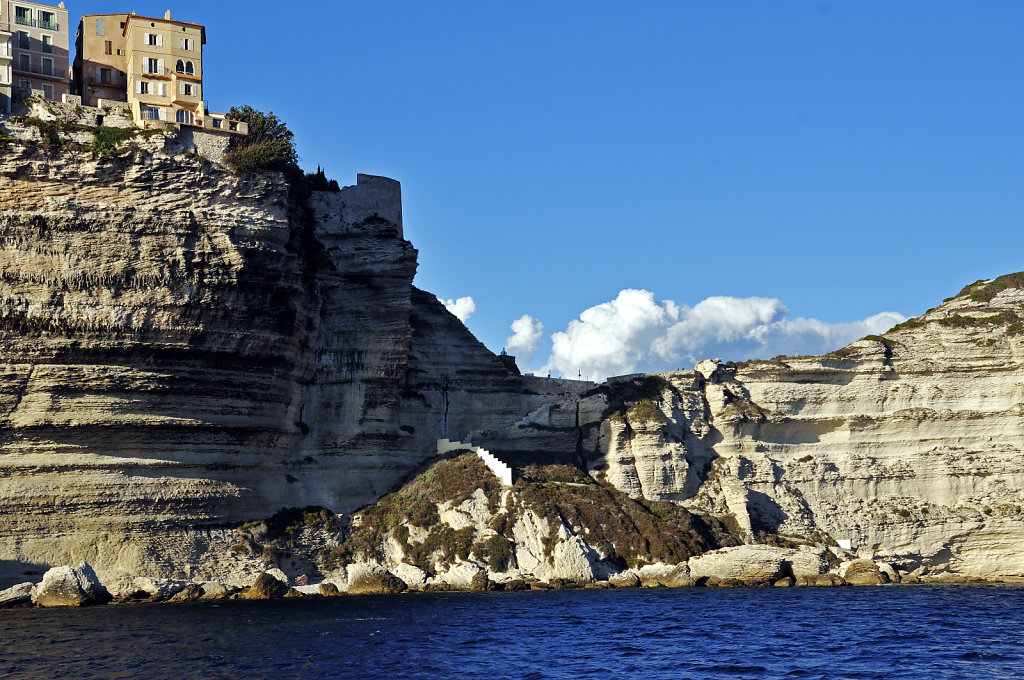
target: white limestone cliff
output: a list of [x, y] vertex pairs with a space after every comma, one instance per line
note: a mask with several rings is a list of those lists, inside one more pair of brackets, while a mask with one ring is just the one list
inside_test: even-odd
[[1020, 465], [1024, 427], [1024, 295], [1019, 274], [974, 284], [933, 310], [879, 337], [869, 337], [830, 355], [729, 364], [702, 360], [696, 371], [648, 375], [647, 400], [653, 415], [640, 425], [627, 412], [604, 421], [596, 472], [634, 497], [675, 500], [694, 510], [732, 516], [751, 541], [757, 532], [850, 541], [857, 554], [890, 562], [902, 572], [923, 575], [945, 572], [991, 578], [1024, 577], [1024, 470]]

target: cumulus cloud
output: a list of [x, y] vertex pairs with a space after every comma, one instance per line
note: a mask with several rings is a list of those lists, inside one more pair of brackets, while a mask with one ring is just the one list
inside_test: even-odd
[[543, 324], [538, 320], [527, 314], [525, 314], [511, 324], [512, 335], [506, 339], [506, 348], [509, 353], [517, 357], [517, 365], [525, 368], [531, 364], [533, 357], [536, 353], [543, 335]]
[[613, 300], [587, 309], [563, 331], [552, 333], [552, 352], [543, 368], [570, 377], [581, 375], [598, 381], [610, 375], [691, 367], [700, 359], [714, 357], [736, 360], [771, 357], [781, 354], [818, 354], [832, 351], [868, 334], [879, 333], [904, 320], [903, 316], [894, 312], [883, 312], [864, 319], [847, 323], [828, 323], [815, 319], [789, 318], [789, 311], [779, 299], [758, 297], [741, 298], [721, 296], [710, 297], [691, 307], [681, 306], [670, 300], [657, 300], [651, 291], [626, 289]]
[[445, 299], [437, 298], [445, 307], [451, 313], [464, 323], [477, 312], [476, 307], [473, 297], [468, 296], [453, 299]]

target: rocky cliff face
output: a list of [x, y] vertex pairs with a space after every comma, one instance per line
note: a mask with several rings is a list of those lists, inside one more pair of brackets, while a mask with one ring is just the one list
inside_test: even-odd
[[[0, 585], [49, 566], [89, 561], [100, 572], [203, 580], [262, 567], [229, 527], [309, 505], [347, 514], [384, 496], [435, 456], [437, 438], [471, 441], [520, 466], [540, 460], [575, 463], [636, 499], [669, 501], [735, 529], [748, 541], [786, 540], [809, 547], [847, 541], [863, 557], [882, 558], [906, 575], [951, 572], [989, 577], [1024, 576], [1024, 475], [1021, 471], [1024, 276], [977, 283], [922, 317], [826, 356], [741, 363], [701, 362], [695, 371], [625, 377], [602, 385], [520, 376], [514, 365], [488, 351], [429, 294], [412, 287], [417, 252], [403, 237], [399, 184], [391, 180], [360, 175], [357, 185], [295, 203], [282, 177], [272, 174], [239, 177], [190, 136], [160, 134], [130, 139], [111, 154], [89, 152], [87, 130], [72, 133], [77, 145], [44, 144], [37, 128], [8, 121], [0, 142]], [[537, 510], [517, 491], [515, 522], [501, 530], [488, 526], [511, 514], [470, 495], [441, 510], [441, 523], [458, 532], [458, 512], [471, 515], [475, 542], [502, 534], [515, 549], [509, 565], [537, 577], [612, 572], [610, 560], [630, 553], [630, 536], [602, 535], [608, 528]], [[379, 536], [384, 556], [395, 567], [417, 561]], [[638, 561], [672, 560], [647, 550]], [[422, 553], [423, 535], [404, 543]], [[418, 563], [438, 569], [428, 553]]]
[[222, 550], [215, 528], [248, 519], [267, 517], [284, 506], [320, 506], [344, 513], [376, 500], [435, 453], [435, 441], [444, 436], [461, 439], [515, 421], [531, 395], [520, 395], [520, 376], [475, 340], [433, 297], [412, 287], [417, 252], [402, 236], [400, 188], [393, 180], [365, 176], [339, 193], [315, 193], [306, 207], [293, 203], [284, 180], [276, 174], [240, 176], [197, 153], [189, 138], [161, 134], [129, 140], [115, 154], [96, 154], [72, 143], [48, 151], [35, 127], [9, 122], [0, 161], [0, 348], [0, 573], [13, 576], [39, 565], [90, 562], [100, 569], [118, 568], [154, 575], [194, 576], [209, 552]]
[[599, 473], [632, 496], [675, 500], [692, 509], [735, 516], [749, 538], [760, 532], [807, 536], [817, 532], [851, 544], [860, 554], [892, 561], [905, 572], [932, 573], [947, 571], [987, 577], [1024, 576], [1024, 474], [1021, 463], [1024, 428], [1024, 327], [1024, 276], [1014, 275], [972, 285], [937, 308], [878, 337], [868, 337], [830, 355], [730, 364], [702, 361], [695, 371], [661, 374], [617, 383], [640, 394], [601, 426]]

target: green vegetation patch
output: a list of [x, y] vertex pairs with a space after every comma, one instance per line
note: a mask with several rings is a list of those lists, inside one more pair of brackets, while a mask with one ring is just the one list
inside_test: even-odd
[[265, 170], [287, 171], [297, 172], [302, 177], [297, 165], [298, 157], [294, 145], [294, 135], [275, 114], [262, 112], [250, 106], [231, 107], [227, 115], [229, 119], [246, 122], [248, 126], [248, 135], [232, 135], [229, 149], [224, 160], [238, 172], [255, 172]]
[[666, 419], [652, 399], [644, 399], [629, 407], [627, 413], [627, 417], [630, 422], [634, 424], [647, 423], [657, 424], [658, 423], [664, 423]]
[[504, 571], [511, 556], [510, 541], [505, 536], [498, 534], [478, 542], [472, 546], [472, 553], [480, 559], [486, 562], [492, 571]]
[[1024, 272], [1017, 272], [1001, 276], [987, 283], [982, 279], [966, 286], [957, 294], [956, 298], [967, 296], [974, 302], [988, 302], [1001, 292], [1009, 288], [1024, 289]]
[[985, 325], [1012, 325], [1019, 322], [1020, 318], [1018, 314], [1011, 310], [1004, 310], [994, 315], [983, 317], [976, 317], [960, 315], [956, 314], [937, 320], [938, 323], [947, 327], [959, 328], [974, 327]]
[[913, 330], [924, 326], [927, 324], [922, 318], [918, 317], [909, 319], [894, 326], [887, 331], [886, 334], [905, 330]]
[[122, 143], [135, 136], [138, 131], [134, 128], [118, 128], [103, 126], [93, 128], [94, 139], [92, 145], [92, 150], [97, 153], [104, 154], [108, 154], [116, 152], [118, 146]]

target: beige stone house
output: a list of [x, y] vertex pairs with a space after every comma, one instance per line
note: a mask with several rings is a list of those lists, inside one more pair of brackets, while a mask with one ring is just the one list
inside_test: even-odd
[[134, 14], [107, 14], [87, 15], [82, 18], [76, 36], [77, 54], [74, 63], [74, 91], [81, 96], [85, 105], [96, 106], [100, 100], [124, 101], [129, 104], [133, 118], [141, 128], [173, 123], [246, 134], [246, 124], [228, 120], [223, 114], [207, 113], [204, 98], [202, 53], [206, 40], [205, 27], [199, 24], [174, 20], [169, 10], [162, 19]]
[[[63, 2], [56, 6], [23, 0], [0, 0], [0, 32], [9, 33], [11, 82], [13, 88], [42, 91], [47, 100], [58, 100], [70, 92], [69, 81], [69, 46], [68, 13]], [[0, 34], [0, 43], [5, 40]]]
[[72, 69], [72, 92], [81, 96], [83, 105], [96, 106], [99, 99], [127, 102], [127, 48], [124, 36], [128, 13], [86, 15], [81, 19], [76, 35], [76, 54]]

